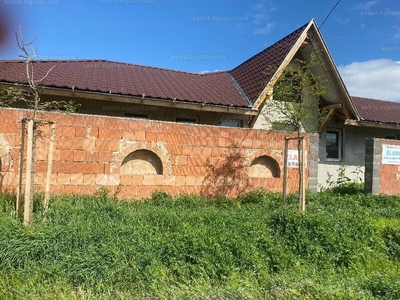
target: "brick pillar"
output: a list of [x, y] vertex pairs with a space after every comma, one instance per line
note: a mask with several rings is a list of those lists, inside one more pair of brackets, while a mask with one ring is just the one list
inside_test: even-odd
[[382, 146], [381, 139], [367, 138], [365, 145], [365, 168], [364, 179], [365, 183], [364, 192], [367, 194], [380, 194], [380, 170], [381, 166]]
[[309, 175], [309, 185], [308, 187], [310, 191], [317, 192], [318, 186], [318, 173], [319, 143], [319, 134], [311, 134], [310, 137], [310, 154]]

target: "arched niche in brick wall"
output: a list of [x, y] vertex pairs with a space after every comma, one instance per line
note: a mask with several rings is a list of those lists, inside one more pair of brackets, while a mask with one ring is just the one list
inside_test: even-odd
[[153, 152], [145, 149], [141, 149], [132, 152], [125, 157], [122, 162], [120, 170], [120, 174], [163, 174], [163, 167], [162, 162], [159, 156]]
[[264, 156], [256, 157], [258, 158], [254, 159], [250, 166], [249, 171], [249, 177], [254, 178], [279, 178], [280, 176], [280, 168], [278, 162], [273, 158], [269, 156], [265, 155]]

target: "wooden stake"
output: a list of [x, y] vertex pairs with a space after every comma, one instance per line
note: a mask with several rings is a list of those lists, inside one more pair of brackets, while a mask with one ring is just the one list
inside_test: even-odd
[[299, 210], [302, 212], [306, 211], [305, 210], [305, 189], [306, 191], [305, 184], [305, 161], [306, 157], [305, 152], [306, 154], [305, 147], [305, 140], [303, 137], [301, 140], [301, 147], [302, 151], [301, 156], [301, 167], [300, 165], [302, 171], [303, 177], [302, 175], [301, 186], [300, 201]]
[[22, 196], [21, 198], [22, 191], [22, 187], [23, 181], [22, 183], [23, 175], [23, 163], [24, 159], [23, 157], [25, 146], [25, 131], [26, 129], [25, 122], [24, 118], [21, 122], [20, 143], [19, 159], [18, 172], [18, 185], [17, 189], [16, 208], [16, 212], [17, 218], [21, 218], [22, 216]]
[[32, 172], [32, 166], [33, 134], [33, 129], [34, 121], [29, 119], [28, 124], [27, 147], [26, 173], [25, 184], [25, 196], [24, 215], [24, 219], [23, 224], [26, 226], [32, 223], [33, 205], [33, 201], [31, 193], [31, 179], [33, 175]]
[[283, 168], [284, 168], [283, 182], [283, 186], [282, 201], [283, 206], [286, 206], [287, 202], [287, 175], [288, 169], [287, 171], [288, 155], [288, 148], [289, 138], [286, 137], [285, 139], [284, 156], [284, 164]]
[[54, 150], [55, 132], [56, 126], [54, 122], [51, 127], [51, 133], [49, 149], [48, 158], [48, 165], [46, 179], [45, 193], [44, 202], [44, 214], [46, 214], [48, 209], [50, 194], [51, 174], [52, 173], [53, 157]]

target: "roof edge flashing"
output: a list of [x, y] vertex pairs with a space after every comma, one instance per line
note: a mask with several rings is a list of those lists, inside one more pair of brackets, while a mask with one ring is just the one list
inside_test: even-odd
[[232, 81], [240, 93], [246, 101], [249, 107], [253, 107], [253, 103], [251, 101], [247, 96], [241, 87], [230, 73], [229, 75]]

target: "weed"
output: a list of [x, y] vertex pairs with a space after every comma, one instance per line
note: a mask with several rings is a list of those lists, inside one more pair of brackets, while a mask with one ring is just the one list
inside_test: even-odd
[[26, 229], [14, 216], [15, 194], [0, 194], [0, 299], [200, 299], [369, 299], [378, 298], [399, 299], [400, 273], [399, 196], [365, 196], [361, 193], [347, 194], [329, 192], [315, 194], [307, 192], [308, 210], [304, 213], [298, 213], [296, 195], [288, 195], [288, 206], [281, 208], [281, 195], [260, 190], [256, 190], [237, 199], [221, 196], [216, 199], [208, 199], [194, 195], [181, 195], [175, 198], [163, 192], [155, 192], [148, 201], [132, 202], [118, 201], [103, 187], [93, 195], [79, 196], [64, 195], [51, 198], [46, 220], [42, 221], [42, 195], [36, 195], [35, 217], [32, 225]]

